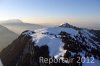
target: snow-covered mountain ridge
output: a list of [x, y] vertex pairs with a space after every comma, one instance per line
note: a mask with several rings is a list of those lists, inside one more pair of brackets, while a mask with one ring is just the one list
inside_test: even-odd
[[[64, 33], [68, 34], [70, 37], [72, 39], [76, 41], [80, 41], [78, 42], [85, 44], [85, 42], [87, 46], [91, 48], [90, 49], [94, 48], [97, 49], [97, 47], [100, 47], [100, 43], [94, 40], [92, 37], [97, 38], [94, 34], [90, 33], [89, 31], [85, 29], [81, 30], [76, 30], [72, 28], [68, 28], [58, 27], [53, 27], [55, 28], [50, 28], [35, 30], [34, 32], [30, 31], [28, 31], [21, 34], [26, 35], [30, 35], [32, 37], [32, 41], [36, 43], [34, 44], [40, 46], [46, 45], [49, 46], [49, 50], [52, 50], [50, 52], [52, 53], [49, 55], [54, 56], [60, 52], [60, 47], [63, 46], [64, 43], [61, 38], [63, 37], [67, 37], [64, 35], [62, 37], [61, 32], [63, 34]], [[53, 48], [54, 46], [54, 50]]]
[[[3, 62], [7, 64], [9, 66], [15, 66], [13, 65], [20, 66], [51, 66], [87, 66], [98, 66], [96, 65], [100, 64], [100, 31], [91, 30], [87, 29], [78, 28], [76, 27], [72, 27], [67, 25], [66, 27], [64, 24], [64, 26], [48, 28], [45, 28], [32, 31], [31, 30], [27, 30], [23, 32], [22, 33], [13, 43], [4, 50], [2, 51], [0, 56], [2, 61]], [[50, 58], [63, 60], [66, 58], [76, 58], [72, 61], [73, 63], [66, 64], [60, 63], [61, 64], [57, 63], [56, 64], [54, 63], [49, 64], [47, 63], [39, 63], [39, 57]], [[81, 63], [76, 63], [77, 59], [77, 56], [86, 58], [88, 57], [91, 61], [91, 57], [93, 57], [93, 62], [96, 62], [94, 63], [87, 63], [89, 64]], [[7, 51], [8, 52], [10, 53], [6, 54], [11, 57], [12, 54], [14, 59], [9, 58], [5, 55]], [[12, 60], [11, 61], [7, 60], [8, 59]], [[13, 47], [13, 51], [12, 49], [11, 47]], [[13, 60], [15, 59], [16, 61]], [[17, 48], [18, 47], [20, 48]], [[6, 56], [3, 56], [4, 55]], [[6, 62], [5, 60], [6, 59]], [[15, 64], [12, 64], [13, 63]]]
[[50, 28], [35, 30], [32, 34], [32, 31], [28, 31], [21, 34], [25, 35], [29, 36], [28, 35], [32, 37], [32, 42], [36, 43], [35, 44], [35, 46], [39, 46], [40, 47], [46, 45], [49, 47], [49, 54], [51, 57], [55, 57], [56, 59], [60, 58], [61, 59], [63, 58], [64, 60], [64, 55], [68, 52], [70, 53], [71, 57], [72, 57], [77, 54], [78, 54], [83, 57], [89, 56], [92, 57], [92, 56], [96, 59], [100, 60], [100, 42], [99, 42], [94, 39], [99, 38], [94, 34], [96, 33], [89, 31], [91, 30], [85, 29], [74, 29], [74, 27], [70, 27], [72, 26], [67, 24], [67, 26], [63, 25], [59, 27]]

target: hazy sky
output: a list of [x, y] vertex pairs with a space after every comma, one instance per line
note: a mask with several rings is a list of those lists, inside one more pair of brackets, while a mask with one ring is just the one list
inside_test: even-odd
[[35, 23], [39, 23], [39, 24], [43, 23], [58, 24], [65, 22], [68, 22], [72, 24], [75, 24], [85, 26], [92, 25], [96, 24], [95, 25], [94, 27], [99, 24], [100, 26], [100, 0], [0, 0], [0, 20], [13, 19], [20, 19], [27, 22]]

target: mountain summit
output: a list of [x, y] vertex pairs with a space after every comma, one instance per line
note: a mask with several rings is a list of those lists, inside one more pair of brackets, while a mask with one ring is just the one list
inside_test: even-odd
[[[91, 66], [98, 66], [100, 63], [100, 31], [90, 30], [80, 28], [82, 30], [73, 28], [70, 24], [64, 24], [59, 27], [55, 27], [49, 28], [40, 29], [32, 31], [31, 30], [27, 30], [21, 33], [21, 34], [13, 43], [3, 50], [0, 54], [1, 59], [4, 65], [5, 66], [87, 66], [93, 65]], [[52, 59], [57, 61], [59, 58], [60, 62], [56, 62], [49, 63], [48, 59]], [[40, 60], [41, 56], [43, 61], [43, 58], [46, 58], [47, 63], [43, 62], [41, 64]], [[74, 59], [70, 61], [64, 59]], [[64, 63], [62, 62], [63, 60], [64, 62]]]
[[22, 34], [20, 33], [26, 30], [34, 30], [46, 27], [41, 25], [36, 24], [26, 23], [18, 19], [11, 19], [13, 20], [9, 20], [2, 22], [1, 26], [2, 25], [6, 27], [10, 30], [18, 34]]
[[61, 24], [60, 27], [74, 27], [68, 23], [63, 23], [65, 24]]
[[82, 29], [75, 26], [71, 25], [68, 23], [63, 23], [65, 24], [62, 24], [58, 27], [68, 28], [70, 28], [79, 29], [77, 30]]

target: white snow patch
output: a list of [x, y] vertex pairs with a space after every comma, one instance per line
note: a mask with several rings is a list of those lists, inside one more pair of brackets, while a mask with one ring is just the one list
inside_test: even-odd
[[0, 59], [0, 66], [4, 66], [3, 65], [1, 61]]
[[[47, 28], [43, 29], [35, 30], [36, 33], [30, 36], [34, 37], [33, 38], [33, 42], [34, 40], [36, 44], [34, 45], [38, 45], [40, 47], [44, 45], [47, 45], [49, 48], [50, 56], [52, 56], [53, 58], [53, 56], [57, 57], [57, 55], [60, 56], [62, 55], [63, 56], [66, 51], [66, 50], [61, 49], [63, 48], [63, 43], [61, 39], [60, 38], [56, 38], [55, 35], [59, 37], [58, 34], [60, 34], [61, 31], [67, 32], [67, 33], [71, 34], [71, 36], [77, 35], [78, 33], [78, 31], [74, 29], [70, 28], [65, 28], [67, 29], [60, 27], [55, 27], [53, 28]], [[49, 35], [52, 34], [54, 35]]]
[[32, 31], [28, 31], [21, 34], [25, 35], [32, 35], [33, 34]]
[[[62, 40], [58, 38], [54, 38], [54, 36], [45, 35], [41, 34], [38, 34], [38, 37], [33, 38], [33, 42], [34, 40], [36, 44], [34, 45], [38, 45], [40, 47], [44, 45], [47, 45], [49, 48], [50, 56], [52, 56], [52, 57], [58, 54], [60, 49], [61, 45], [63, 45]], [[35, 36], [36, 36], [36, 35], [35, 34]], [[34, 36], [33, 35], [33, 37], [34, 37]]]
[[83, 63], [83, 65], [81, 66], [99, 66], [100, 65], [100, 61], [96, 59], [94, 59], [94, 63]]

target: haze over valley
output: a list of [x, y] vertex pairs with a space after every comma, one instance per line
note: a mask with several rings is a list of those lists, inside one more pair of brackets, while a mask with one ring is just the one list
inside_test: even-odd
[[0, 51], [6, 47], [14, 40], [18, 37], [18, 34], [15, 33], [11, 31], [5, 27], [0, 25]]

